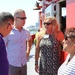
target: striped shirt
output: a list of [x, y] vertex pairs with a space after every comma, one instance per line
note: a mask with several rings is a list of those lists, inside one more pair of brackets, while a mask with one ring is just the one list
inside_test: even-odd
[[68, 61], [70, 57], [70, 54], [69, 54], [66, 59], [64, 63], [59, 67], [58, 71], [58, 75], [75, 75], [75, 54], [73, 57], [68, 63]]

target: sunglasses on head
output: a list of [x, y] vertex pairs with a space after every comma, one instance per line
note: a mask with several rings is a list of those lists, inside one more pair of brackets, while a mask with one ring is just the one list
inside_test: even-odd
[[18, 18], [22, 20], [24, 20], [28, 18], [26, 17], [16, 17]]
[[65, 34], [65, 40], [68, 40], [68, 38], [75, 38], [75, 36], [66, 36]]
[[49, 25], [53, 23], [48, 22], [44, 22], [44, 25]]

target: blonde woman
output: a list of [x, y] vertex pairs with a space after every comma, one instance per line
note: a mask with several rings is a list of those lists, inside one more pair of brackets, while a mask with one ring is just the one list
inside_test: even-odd
[[[61, 47], [59, 43], [59, 42], [54, 35], [54, 28], [57, 24], [57, 19], [54, 17], [48, 17], [50, 18], [46, 18], [44, 21], [44, 30], [40, 32], [40, 33], [37, 39], [36, 45], [35, 60], [35, 70], [38, 74], [39, 72], [39, 75], [57, 75], [57, 71], [60, 65], [60, 47]], [[38, 64], [39, 56], [40, 53], [40, 64]]]

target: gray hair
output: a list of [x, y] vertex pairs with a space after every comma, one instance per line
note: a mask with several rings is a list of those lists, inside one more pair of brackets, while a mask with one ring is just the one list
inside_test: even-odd
[[21, 9], [17, 9], [14, 13], [14, 17], [18, 16], [20, 14], [18, 13], [24, 12], [25, 14], [25, 11]]
[[4, 25], [10, 20], [14, 21], [14, 18], [12, 14], [8, 12], [1, 12], [0, 15], [0, 26], [3, 25]]

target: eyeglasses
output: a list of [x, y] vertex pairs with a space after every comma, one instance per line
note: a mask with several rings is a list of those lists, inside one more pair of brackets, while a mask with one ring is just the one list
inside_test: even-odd
[[44, 22], [44, 25], [49, 25], [53, 23], [48, 22]]
[[16, 17], [18, 18], [22, 20], [24, 20], [28, 18], [26, 17]]
[[68, 40], [68, 38], [75, 38], [75, 36], [71, 35], [73, 36], [66, 36], [65, 34], [65, 38], [64, 36], [65, 40]]

